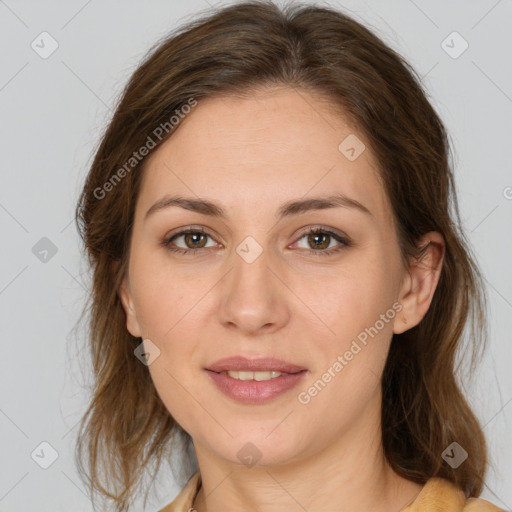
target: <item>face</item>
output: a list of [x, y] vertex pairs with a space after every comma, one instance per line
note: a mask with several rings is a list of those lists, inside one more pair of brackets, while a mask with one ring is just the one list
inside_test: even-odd
[[[200, 101], [171, 137], [148, 158], [135, 212], [128, 272], [120, 291], [127, 318], [128, 331], [143, 338], [150, 350], [156, 344], [161, 354], [148, 366], [155, 386], [171, 415], [193, 437], [195, 448], [229, 463], [240, 464], [244, 451], [254, 450], [261, 463], [276, 464], [296, 461], [319, 452], [343, 436], [354, 435], [380, 413], [380, 380], [393, 332], [400, 332], [399, 300], [403, 294], [404, 273], [391, 208], [377, 173], [377, 163], [363, 134], [313, 95], [288, 89], [277, 89], [256, 94], [249, 99], [216, 97]], [[243, 374], [250, 382], [210, 371], [215, 362], [234, 355], [250, 359], [275, 358], [297, 367], [269, 381], [257, 381], [253, 377], [267, 379], [269, 374]], [[335, 197], [345, 198], [328, 206], [318, 201], [292, 207], [291, 203]], [[215, 204], [213, 208], [198, 203], [169, 201], [176, 196]]]

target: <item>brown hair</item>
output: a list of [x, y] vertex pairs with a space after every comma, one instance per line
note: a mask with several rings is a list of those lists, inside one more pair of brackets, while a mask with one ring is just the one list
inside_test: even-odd
[[[77, 456], [82, 477], [87, 479], [91, 490], [114, 500], [118, 511], [126, 510], [145, 473], [153, 465], [155, 475], [162, 460], [167, 460], [177, 449], [190, 446], [190, 436], [175, 422], [156, 393], [148, 369], [132, 353], [140, 340], [129, 335], [118, 289], [127, 268], [132, 222], [145, 159], [125, 165], [152, 134], [188, 101], [214, 95], [239, 95], [261, 87], [286, 86], [316, 94], [338, 107], [359, 127], [380, 165], [380, 175], [392, 205], [405, 264], [422, 253], [416, 242], [428, 231], [439, 231], [447, 242], [441, 277], [429, 310], [419, 325], [393, 338], [382, 380], [382, 439], [385, 456], [396, 473], [419, 484], [434, 476], [444, 477], [461, 487], [468, 497], [481, 494], [487, 462], [485, 439], [477, 420], [459, 387], [457, 358], [467, 340], [472, 370], [485, 341], [485, 295], [482, 279], [460, 226], [448, 138], [442, 123], [429, 101], [416, 73], [405, 60], [360, 23], [338, 11], [325, 7], [297, 4], [280, 8], [268, 1], [251, 1], [224, 7], [188, 23], [155, 46], [130, 78], [96, 153], [77, 207], [77, 220], [93, 272], [92, 294], [90, 302], [90, 345], [95, 379], [92, 400], [80, 426]], [[467, 460], [455, 470], [442, 459], [442, 452], [455, 440], [470, 454]], [[160, 139], [152, 138], [157, 147], [173, 133], [171, 129]]]

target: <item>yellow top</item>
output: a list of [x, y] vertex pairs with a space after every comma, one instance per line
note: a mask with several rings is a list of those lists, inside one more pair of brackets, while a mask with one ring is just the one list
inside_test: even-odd
[[[426, 483], [412, 504], [403, 509], [401, 512], [499, 512], [505, 512], [504, 509], [499, 508], [488, 501], [477, 498], [466, 499], [463, 491], [448, 480], [440, 478], [430, 478]], [[194, 500], [201, 486], [200, 472], [196, 472], [189, 480], [177, 497], [169, 504], [158, 512], [189, 512], [193, 505]]]

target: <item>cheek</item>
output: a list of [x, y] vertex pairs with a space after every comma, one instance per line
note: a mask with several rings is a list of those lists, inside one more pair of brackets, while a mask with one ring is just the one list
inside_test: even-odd
[[[159, 356], [148, 367], [156, 390], [168, 410], [176, 421], [186, 430], [200, 420], [204, 423], [205, 418], [200, 416], [200, 411], [196, 410], [197, 402], [191, 397], [196, 397], [197, 393], [194, 389], [194, 380], [190, 377], [192, 373], [191, 369], [199, 365], [197, 358], [200, 350], [203, 328], [195, 321], [201, 313], [201, 299], [204, 295], [204, 286], [197, 277], [184, 276], [179, 272], [173, 271], [172, 267], [153, 260], [153, 264], [141, 266], [134, 265], [132, 286], [138, 319], [142, 327], [143, 336], [155, 343], [160, 351]], [[138, 261], [151, 261], [142, 257]]]
[[200, 415], [197, 406], [198, 402], [196, 397], [196, 393], [187, 381], [172, 362], [174, 360], [178, 360], [182, 359], [174, 353], [171, 358], [168, 354], [162, 353], [160, 357], [153, 362], [149, 367], [150, 374], [157, 392], [165, 406], [172, 416], [180, 425], [185, 430], [190, 433], [190, 425], [193, 425], [201, 420], [204, 422], [205, 418]]
[[[387, 319], [394, 315], [393, 305], [397, 295], [397, 273], [395, 268], [385, 262], [394, 260], [375, 254], [360, 254], [345, 261], [337, 267], [332, 267], [332, 271], [314, 279], [301, 280], [294, 289], [312, 311], [316, 313], [323, 326], [323, 335], [319, 338], [325, 341], [325, 347], [334, 346], [339, 349], [366, 329], [374, 325], [382, 315], [389, 311]], [[383, 330], [386, 336], [391, 332], [392, 322], [386, 321], [384, 326], [378, 324], [379, 330]]]
[[321, 325], [314, 329], [310, 327], [310, 339], [315, 341], [310, 346], [315, 367], [310, 379], [298, 391], [303, 393], [296, 398], [312, 427], [322, 429], [327, 437], [346, 428], [361, 415], [370, 401], [378, 409], [379, 386], [392, 336], [393, 320], [399, 307], [395, 302], [395, 291], [394, 274], [382, 264], [373, 260], [366, 262], [360, 259], [357, 273], [355, 267], [349, 272], [333, 275], [328, 285], [323, 288], [324, 293], [316, 293], [317, 308], [323, 321], [330, 328]]
[[[323, 324], [316, 327], [308, 327], [310, 331], [309, 338], [314, 340], [312, 360], [316, 362], [315, 371], [308, 383], [302, 389], [305, 393], [303, 403], [311, 399], [311, 410], [329, 410], [329, 415], [341, 422], [343, 415], [357, 414], [358, 409], [374, 394], [384, 367], [392, 336], [393, 322], [400, 305], [396, 301], [398, 267], [388, 263], [396, 260], [368, 251], [367, 255], [355, 258], [326, 279], [322, 287], [304, 287], [302, 293], [312, 298], [311, 309], [318, 312]], [[336, 408], [330, 408], [329, 404], [336, 403], [341, 395], [343, 404]]]
[[174, 328], [199, 303], [204, 292], [200, 277], [191, 275], [186, 275], [172, 267], [162, 254], [140, 251], [133, 253], [130, 270], [133, 295], [137, 316], [145, 337], [163, 342], [172, 332]]

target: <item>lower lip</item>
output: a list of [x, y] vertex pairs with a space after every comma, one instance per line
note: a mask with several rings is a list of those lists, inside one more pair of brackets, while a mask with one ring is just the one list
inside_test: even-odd
[[295, 387], [308, 371], [305, 370], [292, 374], [283, 374], [278, 377], [264, 381], [259, 381], [251, 380], [245, 381], [233, 378], [226, 374], [222, 374], [207, 370], [206, 371], [220, 390], [229, 397], [239, 402], [247, 404], [262, 404], [271, 400]]

